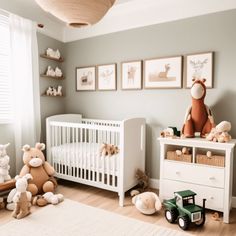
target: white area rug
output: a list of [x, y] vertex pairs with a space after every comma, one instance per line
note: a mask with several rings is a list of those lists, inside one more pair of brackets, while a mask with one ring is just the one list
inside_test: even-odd
[[33, 213], [24, 219], [18, 220], [15, 219], [0, 227], [0, 236], [78, 236], [177, 236], [190, 235], [183, 232], [173, 230], [126, 217], [100, 209], [92, 207], [69, 200], [65, 200], [64, 202], [56, 206], [49, 205]]

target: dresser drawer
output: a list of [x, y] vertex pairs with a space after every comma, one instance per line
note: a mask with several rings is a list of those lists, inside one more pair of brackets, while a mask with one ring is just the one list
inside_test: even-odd
[[210, 187], [187, 183], [169, 180], [165, 179], [161, 181], [160, 192], [160, 197], [162, 200], [165, 199], [173, 198], [176, 191], [188, 190], [188, 189], [193, 191], [197, 194], [195, 198], [196, 204], [202, 206], [202, 200], [203, 198], [207, 199], [206, 204], [206, 208], [219, 211], [223, 211], [224, 195], [224, 190], [222, 189]]
[[224, 168], [215, 167], [209, 166], [204, 166], [195, 164], [181, 163], [172, 161], [164, 160], [163, 173], [163, 178], [172, 180], [176, 180], [191, 183], [209, 186], [213, 187], [224, 188]]

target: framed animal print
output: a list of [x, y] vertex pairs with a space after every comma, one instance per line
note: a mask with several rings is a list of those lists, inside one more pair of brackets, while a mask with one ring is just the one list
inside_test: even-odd
[[116, 64], [114, 63], [115, 64], [111, 64], [101, 65], [97, 66], [97, 73], [98, 77], [97, 86], [98, 90], [104, 90], [102, 91], [109, 90], [116, 90]]
[[163, 58], [149, 59], [144, 61], [144, 88], [148, 89], [165, 88], [181, 88], [182, 86], [182, 56], [177, 56], [173, 57]]
[[187, 88], [191, 88], [192, 84], [192, 79], [204, 79], [206, 80], [205, 84], [207, 88], [212, 88], [213, 86], [213, 52], [204, 52], [206, 53], [202, 53], [187, 55], [186, 58], [186, 86]]
[[142, 89], [142, 62], [140, 59], [139, 61], [135, 61], [125, 62], [122, 63], [122, 82], [121, 86], [123, 90], [131, 90]]
[[80, 67], [76, 68], [76, 91], [94, 91], [96, 88], [96, 67], [94, 66], [91, 66], [87, 67]]

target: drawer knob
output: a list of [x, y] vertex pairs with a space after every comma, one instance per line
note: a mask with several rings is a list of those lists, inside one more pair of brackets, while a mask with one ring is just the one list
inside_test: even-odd
[[179, 175], [181, 173], [178, 171], [176, 171], [176, 175]]
[[209, 177], [209, 180], [215, 180], [215, 177], [211, 176], [213, 177]]
[[213, 198], [211, 195], [210, 200], [214, 200], [214, 196]]

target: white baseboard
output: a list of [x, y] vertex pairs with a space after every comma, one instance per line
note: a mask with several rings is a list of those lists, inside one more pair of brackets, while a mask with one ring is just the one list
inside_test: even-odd
[[[159, 179], [155, 179], [151, 178], [149, 180], [149, 185], [150, 187], [155, 189], [159, 189]], [[232, 207], [235, 208], [236, 208], [236, 196], [233, 196], [232, 199]]]
[[149, 181], [149, 187], [155, 189], [159, 189], [159, 179], [154, 179], [150, 178]]

